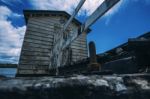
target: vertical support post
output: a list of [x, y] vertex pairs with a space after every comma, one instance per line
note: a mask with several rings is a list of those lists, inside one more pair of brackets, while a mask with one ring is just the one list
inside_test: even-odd
[[97, 62], [96, 49], [95, 44], [92, 40], [89, 44], [89, 53], [90, 57], [89, 70], [92, 71], [99, 71], [100, 69], [100, 64], [98, 63]]

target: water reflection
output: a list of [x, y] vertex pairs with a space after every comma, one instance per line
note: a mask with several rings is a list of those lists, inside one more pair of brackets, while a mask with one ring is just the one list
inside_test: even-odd
[[0, 68], [0, 75], [8, 77], [15, 77], [17, 70], [16, 68]]

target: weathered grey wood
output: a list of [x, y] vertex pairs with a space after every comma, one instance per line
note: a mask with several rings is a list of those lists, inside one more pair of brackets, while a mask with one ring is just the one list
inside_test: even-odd
[[[54, 39], [53, 33], [45, 34], [46, 33], [37, 32], [29, 30], [28, 29], [26, 33], [28, 34], [29, 32], [30, 35], [42, 37], [48, 39]], [[27, 34], [26, 36], [28, 36]]]
[[49, 61], [49, 55], [45, 56], [32, 56], [26, 55], [22, 55], [20, 58], [24, 60], [31, 60], [29, 59], [36, 60], [40, 60], [38, 61], [42, 60]]
[[80, 1], [73, 13], [69, 19], [64, 26], [63, 31], [65, 31], [68, 27], [73, 19], [76, 15], [82, 6], [84, 4], [85, 0], [80, 0]]
[[20, 62], [21, 66], [23, 64], [34, 64], [34, 65], [39, 64], [46, 65], [44, 64], [49, 64], [49, 61], [43, 60], [38, 61], [40, 60], [28, 60], [22, 59]]
[[35, 56], [37, 57], [33, 56], [32, 57], [28, 56], [21, 56], [22, 59], [26, 59], [29, 60], [27, 59], [38, 60], [45, 60], [49, 61], [49, 57], [47, 56], [40, 57], [42, 56]]
[[32, 55], [37, 55], [33, 53], [38, 53], [36, 54], [38, 55], [49, 55], [51, 54], [47, 52], [50, 50], [41, 51], [35, 50], [34, 51], [32, 50], [24, 50], [20, 53], [23, 55], [23, 54], [27, 54], [27, 55], [31, 53], [32, 53], [34, 54]]
[[82, 56], [80, 57], [84, 56], [86, 57], [89, 56], [85, 53], [84, 55], [82, 52], [77, 52], [79, 53], [74, 52], [73, 54], [72, 52], [72, 56]]
[[59, 22], [54, 22], [50, 21], [52, 22], [46, 21], [44, 21], [40, 19], [38, 20], [32, 19], [29, 23], [30, 25], [30, 23], [34, 24], [38, 24], [43, 26], [46, 25], [48, 25], [45, 27], [50, 26], [52, 26], [52, 28], [54, 24], [59, 24]]
[[28, 31], [32, 31], [36, 33], [36, 32], [45, 34], [49, 34], [54, 33], [54, 30], [48, 30], [36, 28], [35, 27], [33, 28], [28, 28]]
[[77, 39], [80, 39], [81, 38], [86, 40], [87, 35], [84, 34], [80, 34]]
[[60, 17], [58, 18], [44, 18], [44, 17], [40, 19], [44, 22], [48, 22], [51, 23], [49, 22], [56, 23], [60, 23]]
[[78, 40], [74, 42], [70, 45], [74, 46], [72, 45], [79, 45], [77, 46], [83, 45], [87, 45], [86, 41], [85, 41]]
[[24, 48], [23, 50], [30, 51], [34, 51], [37, 52], [35, 51], [39, 52], [37, 51], [42, 52], [50, 52], [51, 48], [43, 48], [37, 47], [39, 48], [33, 47], [26, 47], [28, 48]]
[[75, 46], [82, 47], [87, 47], [86, 42], [85, 44], [77, 43], [72, 43], [71, 46]]
[[45, 52], [49, 51], [49, 53], [52, 48], [51, 47], [49, 48], [36, 47], [24, 45], [26, 46], [23, 46], [27, 48], [24, 48], [24, 50], [29, 51], [34, 51], [37, 52], [35, 51]]
[[35, 21], [36, 22], [37, 22], [48, 25], [59, 24], [60, 24], [60, 18], [59, 20], [51, 19], [43, 19], [45, 18], [38, 19], [35, 18], [31, 19], [31, 22]]
[[73, 54], [72, 52], [72, 56], [76, 56], [83, 57], [81, 56], [86, 57], [88, 56], [85, 52], [85, 54], [81, 52], [76, 53], [75, 51]]
[[[44, 47], [40, 46], [42, 47], [38, 47], [25, 45], [23, 46], [27, 48], [24, 48], [24, 50], [29, 51], [33, 51], [37, 52], [35, 51], [39, 52], [38, 51], [42, 52], [46, 52], [51, 50], [52, 48], [52, 46], [51, 46], [48, 48]], [[37, 49], [37, 50], [36, 51], [36, 49]]]
[[[42, 16], [44, 17], [35, 17], [30, 19], [42, 20], [45, 21], [43, 20], [49, 21], [53, 21], [54, 19], [55, 22], [60, 20], [62, 17], [62, 16], [52, 16], [48, 17]], [[63, 16], [63, 17], [64, 17], [65, 16]]]
[[38, 28], [38, 30], [41, 29], [41, 30], [45, 30], [49, 31], [53, 29], [54, 28], [49, 28], [40, 26], [38, 25], [31, 24], [27, 27], [32, 28]]
[[86, 46], [71, 46], [72, 49], [83, 49], [83, 50], [87, 48]]
[[26, 38], [36, 40], [44, 41], [49, 42], [53, 42], [53, 38], [45, 38], [38, 36], [30, 35], [26, 35]]
[[40, 48], [51, 49], [53, 45], [52, 46], [52, 42], [50, 46], [50, 44], [48, 45], [42, 45], [44, 44], [40, 45], [35, 43], [32, 43], [24, 42], [24, 46], [28, 48], [29, 47]]
[[21, 69], [27, 70], [30, 69], [34, 69], [32, 70], [37, 69], [48, 69], [48, 67], [49, 69], [48, 64], [41, 64], [43, 65], [37, 64], [29, 64], [23, 65], [25, 64], [19, 64], [22, 65], [18, 68]]
[[38, 52], [45, 53], [49, 53], [51, 51], [48, 49], [41, 49], [43, 50], [35, 48], [31, 49], [33, 48], [29, 49], [25, 48], [23, 49], [22, 50], [22, 51], [31, 52]]
[[86, 47], [83, 47], [71, 46], [71, 48], [77, 50], [86, 51]]
[[83, 25], [84, 27], [81, 32], [85, 31], [98, 19], [103, 15], [112, 7], [121, 0], [105, 0], [92, 14], [91, 16], [90, 14], [90, 16], [85, 22]]
[[72, 53], [78, 53], [82, 51], [82, 54], [86, 54], [89, 55], [87, 54], [88, 52], [86, 49], [82, 50], [74, 49], [73, 48]]
[[19, 65], [22, 65], [20, 66], [25, 65], [29, 65], [38, 66], [36, 67], [41, 66], [49, 66], [49, 62], [48, 62], [44, 60], [40, 61], [41, 60], [33, 60], [32, 62], [28, 60], [25, 60], [25, 59], [21, 61]]
[[53, 42], [47, 42], [41, 41], [37, 41], [33, 40], [35, 41], [28, 40], [24, 41], [24, 44], [22, 45], [27, 46], [39, 47], [43, 48], [41, 47], [46, 48], [51, 48], [53, 46]]
[[48, 46], [52, 45], [52, 41], [50, 42], [39, 40], [31, 39], [25, 38], [25, 40], [23, 41], [28, 42], [40, 44], [42, 45], [43, 44]]
[[39, 24], [35, 24], [31, 23], [27, 26], [30, 28], [37, 28], [50, 31], [51, 30], [55, 27], [53, 26], [51, 26], [47, 27], [49, 26], [45, 27], [40, 25], [40, 22]]
[[75, 40], [71, 43], [81, 43], [79, 42], [83, 43], [82, 42], [86, 43], [86, 39], [85, 38], [81, 39], [80, 40], [79, 38]]
[[71, 43], [75, 43], [86, 44], [86, 40], [82, 39], [77, 39]]
[[27, 24], [32, 25], [36, 25], [44, 27], [51, 28], [51, 29], [54, 28], [54, 24], [55, 24], [57, 23], [48, 22], [44, 22], [41, 20], [32, 20]]
[[[36, 17], [32, 16], [34, 17], [28, 19], [28, 21], [27, 28], [23, 45], [20, 58], [19, 65], [18, 73], [21, 74], [36, 74], [43, 73], [45, 74], [50, 73], [46, 70], [48, 69], [47, 67], [49, 64], [51, 60], [50, 58], [52, 55], [51, 56], [51, 51], [55, 44], [57, 44], [53, 41], [56, 40], [61, 33], [59, 32], [63, 26], [64, 24], [65, 23], [60, 23], [60, 21], [62, 18], [65, 22], [67, 19], [63, 16], [58, 16], [40, 17]], [[73, 57], [75, 57], [76, 58], [69, 61], [71, 62], [75, 61], [85, 58], [83, 57], [87, 57], [87, 53], [86, 36], [84, 35], [78, 38], [73, 42], [72, 43], [70, 47], [72, 48], [72, 58]], [[77, 26], [73, 21], [69, 26], [67, 32], [68, 34], [69, 32], [69, 36], [73, 36], [76, 31], [77, 34], [79, 26]], [[69, 54], [67, 54], [71, 52], [64, 53], [65, 57], [64, 59], [67, 59], [67, 60], [64, 61], [68, 61]], [[52, 68], [56, 67], [55, 65], [53, 66], [50, 67]], [[39, 71], [42, 69], [43, 69], [43, 71]]]
[[[82, 42], [86, 42], [86, 39], [84, 38], [78, 38], [77, 41]], [[75, 42], [76, 42], [76, 41], [75, 40]]]
[[73, 58], [79, 57], [79, 59], [86, 58], [87, 58], [87, 55], [75, 54], [77, 55], [72, 55], [72, 59]]
[[72, 56], [72, 62], [76, 62], [82, 60], [82, 59], [86, 59], [87, 57], [76, 56]]
[[23, 55], [31, 56], [29, 55], [33, 56], [31, 55], [36, 56], [49, 56], [48, 53], [38, 52], [34, 52], [30, 51], [32, 52], [28, 51], [24, 51], [26, 52], [22, 52], [22, 56]]
[[81, 57], [88, 57], [87, 50], [73, 50], [72, 53], [72, 57], [78, 57], [76, 56]]

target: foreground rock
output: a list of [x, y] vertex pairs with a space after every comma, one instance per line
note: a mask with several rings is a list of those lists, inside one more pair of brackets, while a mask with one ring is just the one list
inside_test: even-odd
[[98, 75], [86, 76], [80, 75], [68, 77], [50, 77], [20, 78], [14, 78], [16, 79], [10, 78], [5, 78], [0, 80], [0, 99], [150, 99], [150, 75], [148, 74], [136, 74], [132, 75], [122, 75], [102, 76]]

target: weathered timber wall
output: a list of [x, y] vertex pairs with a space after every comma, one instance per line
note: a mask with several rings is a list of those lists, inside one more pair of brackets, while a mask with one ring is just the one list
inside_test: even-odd
[[85, 34], [81, 34], [71, 45], [72, 51], [72, 62], [74, 62], [84, 59], [88, 57], [87, 48], [87, 42], [86, 35]]
[[[52, 16], [46, 17], [42, 16], [38, 17], [30, 17], [27, 22], [27, 29], [25, 35], [20, 58], [18, 70], [18, 74], [49, 74], [49, 70], [50, 56], [51, 49], [52, 49], [55, 43], [55, 40], [59, 37], [56, 37], [60, 30], [63, 26], [65, 24], [66, 20], [64, 16], [59, 16], [55, 15], [57, 16]], [[82, 59], [87, 58], [88, 54], [87, 53], [87, 46], [86, 35], [82, 35], [73, 42], [72, 43], [70, 47], [69, 58], [71, 58], [67, 60], [68, 61], [71, 63], [73, 63], [77, 61]], [[75, 23], [71, 23], [66, 31], [72, 33], [68, 35], [74, 36], [73, 35], [73, 34], [78, 32], [78, 27]], [[66, 63], [68, 64], [68, 62], [63, 62], [62, 65], [66, 65]], [[60, 20], [64, 20], [64, 22], [60, 22]], [[66, 60], [65, 57], [64, 56], [65, 61], [67, 61]]]
[[33, 18], [29, 18], [27, 26], [26, 34], [25, 35], [21, 53], [19, 65], [18, 70], [18, 74], [47, 74], [48, 72], [48, 67], [50, 59], [50, 50], [51, 50], [53, 46], [54, 32], [54, 24], [59, 22], [59, 18], [58, 17], [52, 18], [54, 17], [31, 17]]

